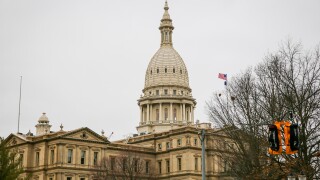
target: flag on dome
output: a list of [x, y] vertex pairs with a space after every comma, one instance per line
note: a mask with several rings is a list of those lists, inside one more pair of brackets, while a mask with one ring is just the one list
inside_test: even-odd
[[227, 80], [227, 74], [219, 73], [218, 76], [218, 78], [225, 80]]

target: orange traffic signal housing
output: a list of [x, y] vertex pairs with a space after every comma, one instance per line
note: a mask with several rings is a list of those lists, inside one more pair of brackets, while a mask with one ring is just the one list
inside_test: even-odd
[[298, 125], [296, 124], [292, 124], [289, 122], [285, 122], [284, 125], [285, 125], [284, 128], [285, 141], [286, 149], [286, 154], [293, 154], [297, 153], [299, 148], [298, 133]]
[[281, 122], [277, 121], [274, 124], [269, 126], [269, 137], [268, 142], [269, 140], [269, 145], [270, 145], [268, 150], [270, 154], [281, 154], [282, 152], [281, 134]]

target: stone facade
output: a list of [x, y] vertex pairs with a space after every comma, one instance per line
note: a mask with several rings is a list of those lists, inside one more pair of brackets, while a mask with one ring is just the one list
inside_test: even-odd
[[[134, 179], [183, 179], [187, 180], [200, 179], [202, 166], [201, 143], [199, 137], [200, 130], [205, 129], [207, 134], [215, 134], [205, 138], [205, 147], [206, 177], [211, 180], [220, 179], [231, 179], [226, 176], [227, 166], [221, 158], [221, 152], [228, 152], [224, 144], [230, 143], [220, 130], [211, 128], [210, 123], [194, 123], [194, 113], [196, 102], [192, 95], [186, 66], [181, 57], [173, 47], [172, 38], [173, 27], [168, 10], [167, 1], [164, 8], [165, 11], [159, 28], [161, 33], [161, 47], [152, 58], [146, 71], [143, 94], [138, 101], [140, 109], [140, 121], [137, 128], [138, 134], [119, 141], [111, 142], [103, 134], [98, 134], [88, 128], [81, 128], [69, 131], [63, 130], [62, 124], [59, 131], [51, 131], [49, 120], [45, 113], [39, 118], [35, 136], [30, 132], [26, 134], [19, 133], [9, 135], [5, 141], [10, 148], [17, 151], [22, 160], [22, 165], [26, 173], [21, 174], [21, 179], [31, 173], [33, 179], [44, 180], [84, 180], [99, 179], [99, 176], [106, 175], [108, 180], [114, 177], [124, 177], [131, 166], [123, 166], [121, 171], [116, 170], [116, 162], [127, 162], [132, 160]], [[138, 163], [141, 167], [138, 171]]]

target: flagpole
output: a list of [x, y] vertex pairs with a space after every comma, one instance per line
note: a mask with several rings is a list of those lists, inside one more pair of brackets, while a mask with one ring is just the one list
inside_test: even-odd
[[21, 107], [20, 109], [21, 103], [21, 97], [22, 83], [22, 76], [20, 76], [20, 89], [19, 100], [19, 104], [18, 119], [18, 131], [17, 132], [19, 133], [20, 119], [20, 111]]

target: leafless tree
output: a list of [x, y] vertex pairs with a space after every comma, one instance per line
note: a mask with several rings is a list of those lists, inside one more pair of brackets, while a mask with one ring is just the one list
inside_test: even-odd
[[156, 177], [154, 165], [151, 160], [147, 160], [143, 159], [139, 155], [139, 154], [132, 152], [128, 151], [120, 154], [116, 156], [111, 156], [102, 160], [100, 164], [97, 168], [98, 169], [95, 173], [94, 177], [98, 180], [105, 180], [109, 179], [116, 180], [126, 180], [155, 179]]
[[[315, 178], [320, 178], [320, 165], [319, 158], [314, 155], [319, 152], [320, 132], [320, 57], [319, 46], [312, 51], [308, 52], [303, 52], [301, 44], [294, 44], [289, 40], [283, 44], [277, 52], [268, 54], [265, 58], [263, 62], [232, 78], [224, 92], [213, 96], [211, 100], [207, 102], [207, 108], [210, 119], [215, 125], [228, 130], [224, 132], [236, 143], [233, 149], [234, 156], [226, 156], [231, 168], [230, 174], [236, 177], [242, 178], [261, 179], [279, 179], [291, 172], [299, 174], [302, 171], [307, 175], [308, 179]], [[299, 136], [300, 148], [297, 154], [291, 155], [282, 154], [272, 156], [267, 153], [268, 143], [268, 126], [265, 124], [272, 124], [274, 120], [289, 120], [288, 113], [291, 109], [295, 115], [294, 122], [299, 124]]]

